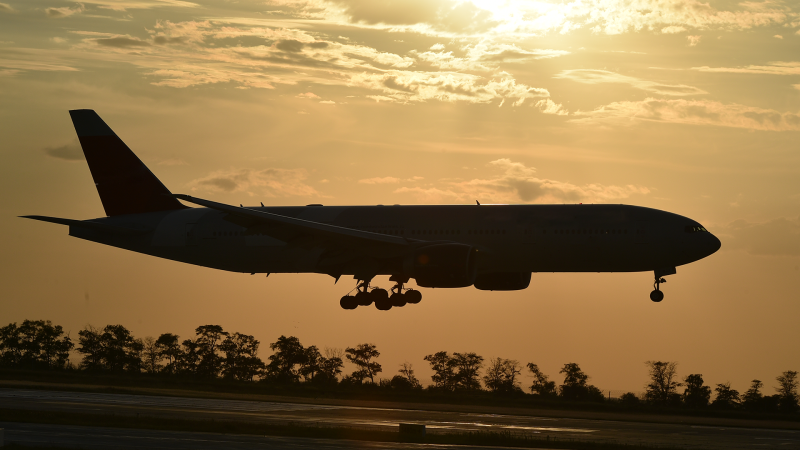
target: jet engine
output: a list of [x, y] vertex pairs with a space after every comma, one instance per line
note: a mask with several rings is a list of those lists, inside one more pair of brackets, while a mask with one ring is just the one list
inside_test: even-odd
[[521, 290], [525, 289], [530, 285], [531, 277], [531, 272], [495, 272], [491, 273], [484, 273], [477, 275], [474, 284], [475, 288], [481, 290], [500, 291]]
[[406, 257], [403, 263], [403, 270], [406, 275], [415, 279], [417, 284], [422, 287], [445, 288], [467, 287], [472, 285], [475, 280], [477, 269], [476, 259], [477, 255], [477, 250], [468, 245], [452, 243], [454, 244], [435, 244], [417, 249], [411, 254]]

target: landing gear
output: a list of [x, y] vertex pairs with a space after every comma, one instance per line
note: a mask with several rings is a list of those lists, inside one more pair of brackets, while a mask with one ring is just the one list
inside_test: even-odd
[[393, 307], [402, 307], [408, 304], [416, 304], [420, 302], [422, 298], [422, 294], [416, 290], [404, 288], [404, 283], [408, 282], [408, 278], [392, 276], [389, 280], [397, 283], [388, 291], [381, 288], [370, 289], [370, 281], [364, 281], [360, 280], [357, 286], [357, 291], [355, 295], [346, 295], [341, 298], [340, 305], [343, 309], [350, 310], [355, 309], [359, 306], [368, 306], [374, 303], [376, 309], [384, 311], [389, 310]]
[[650, 294], [650, 299], [654, 302], [661, 302], [664, 297], [664, 293], [660, 289], [660, 283], [666, 283], [665, 279], [660, 277], [656, 277], [654, 284], [654, 290]]

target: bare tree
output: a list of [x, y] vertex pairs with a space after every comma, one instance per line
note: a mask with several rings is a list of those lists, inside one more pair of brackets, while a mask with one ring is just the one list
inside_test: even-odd
[[521, 373], [521, 367], [518, 361], [498, 357], [490, 360], [483, 379], [488, 390], [497, 393], [512, 393], [521, 392], [518, 377]]
[[143, 348], [142, 352], [143, 368], [147, 373], [154, 374], [160, 371], [162, 367], [160, 363], [162, 359], [161, 352], [156, 340], [152, 336], [148, 336], [143, 339]]
[[650, 382], [646, 387], [645, 399], [649, 402], [663, 405], [677, 400], [679, 396], [677, 389], [681, 384], [677, 378], [677, 362], [647, 361], [645, 363], [649, 370]]

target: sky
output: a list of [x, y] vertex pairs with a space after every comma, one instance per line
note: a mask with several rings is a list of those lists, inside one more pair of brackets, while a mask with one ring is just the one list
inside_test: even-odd
[[[534, 362], [557, 383], [562, 364], [576, 362], [602, 390], [644, 391], [647, 360], [677, 361], [679, 376], [700, 372], [709, 385], [727, 382], [743, 393], [752, 379], [764, 380], [769, 394], [780, 372], [800, 369], [800, 294], [800, 3], [793, 1], [599, 0], [551, 1], [369, 0], [85, 0], [3, 0], [0, 4], [0, 202], [0, 323], [45, 318], [63, 326], [74, 339], [85, 325], [124, 324], [140, 337], [170, 332], [189, 338], [198, 325], [215, 324], [260, 338], [264, 360], [278, 335], [295, 335], [304, 344], [339, 348], [375, 342], [387, 378], [407, 360], [426, 384], [431, 373], [422, 357], [441, 350]], [[682, 268], [663, 285], [665, 300], [658, 305], [649, 301], [653, 273], [535, 274], [527, 291], [485, 292], [470, 288], [425, 290], [422, 303], [382, 313], [370, 307], [344, 312], [337, 303], [356, 283], [313, 274], [253, 276], [184, 265], [68, 237], [66, 227], [17, 218], [28, 213], [86, 220], [104, 215], [67, 111], [93, 108], [171, 190], [231, 204], [303, 205], [531, 203], [624, 203], [667, 210], [699, 221], [723, 242], [720, 252]], [[379, 277], [374, 284], [387, 288], [392, 284]]]

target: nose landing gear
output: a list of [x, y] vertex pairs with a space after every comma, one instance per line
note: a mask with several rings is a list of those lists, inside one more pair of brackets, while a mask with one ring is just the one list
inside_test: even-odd
[[654, 283], [654, 290], [650, 294], [650, 299], [654, 302], [661, 302], [664, 297], [664, 293], [660, 289], [660, 283], [666, 283], [666, 279], [657, 277]]

